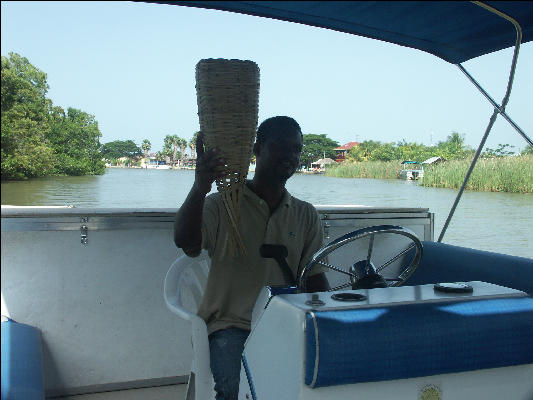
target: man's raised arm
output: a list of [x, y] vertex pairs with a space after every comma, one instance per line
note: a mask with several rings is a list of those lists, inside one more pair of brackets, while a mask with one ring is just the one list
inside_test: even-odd
[[194, 257], [198, 255], [201, 250], [202, 236], [201, 229], [203, 208], [206, 195], [210, 192], [212, 184], [216, 178], [221, 177], [224, 162], [220, 159], [218, 149], [212, 149], [204, 153], [203, 141], [203, 137], [201, 133], [197, 137], [196, 144], [197, 158], [194, 183], [186, 199], [176, 214], [174, 225], [174, 241], [177, 247], [182, 248], [186, 255]]

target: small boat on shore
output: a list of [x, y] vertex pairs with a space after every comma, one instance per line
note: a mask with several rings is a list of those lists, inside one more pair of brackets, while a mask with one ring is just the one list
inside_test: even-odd
[[403, 161], [402, 164], [404, 168], [398, 171], [398, 179], [413, 180], [418, 180], [419, 178], [423, 178], [424, 174], [424, 170], [422, 164], [416, 161]]
[[166, 170], [171, 169], [171, 166], [166, 164], [159, 164], [155, 165], [146, 165], [145, 169], [151, 169]]

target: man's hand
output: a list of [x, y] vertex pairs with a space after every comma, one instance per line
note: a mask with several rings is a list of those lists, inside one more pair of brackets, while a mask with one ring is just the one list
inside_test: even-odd
[[225, 164], [223, 160], [219, 157], [220, 151], [217, 149], [211, 149], [204, 153], [203, 134], [200, 132], [197, 137], [196, 142], [196, 148], [197, 156], [194, 187], [199, 193], [204, 194], [204, 195], [210, 192], [212, 184], [217, 178], [221, 178], [224, 173], [223, 169]]

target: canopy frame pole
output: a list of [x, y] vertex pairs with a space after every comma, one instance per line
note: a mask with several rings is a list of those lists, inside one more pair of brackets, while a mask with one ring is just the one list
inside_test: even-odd
[[494, 110], [487, 127], [469, 168], [445, 223], [438, 238], [437, 242], [441, 242], [452, 218], [470, 177], [487, 139], [490, 132], [497, 118], [498, 114], [502, 114], [504, 117], [523, 136], [530, 145], [533, 145], [531, 139], [509, 118], [505, 112], [505, 108], [509, 100], [515, 73], [517, 60], [520, 46], [522, 39], [522, 30], [519, 24], [516, 20], [500, 11], [482, 2], [476, 1], [471, 2], [505, 19], [513, 24], [516, 30], [517, 34], [512, 62], [506, 92], [500, 107], [488, 94], [471, 76], [464, 68], [461, 64], [456, 64], [459, 68], [474, 84], [494, 106]]
[[461, 64], [457, 64], [457, 66], [469, 79], [487, 99], [494, 107], [494, 108], [498, 110], [499, 114], [503, 116], [507, 121], [526, 141], [529, 145], [533, 146], [533, 141], [510, 117], [501, 106], [496, 103], [491, 97], [480, 85], [469, 73]]

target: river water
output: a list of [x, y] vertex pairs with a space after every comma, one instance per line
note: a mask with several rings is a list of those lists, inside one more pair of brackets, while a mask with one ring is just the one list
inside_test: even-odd
[[[72, 205], [81, 208], [177, 208], [183, 203], [194, 180], [194, 170], [152, 170], [109, 168], [102, 176], [58, 177], [35, 179], [27, 181], [5, 182], [1, 184], [1, 205], [56, 206]], [[533, 258], [533, 196], [526, 194], [471, 192], [466, 191], [463, 196], [442, 242], [485, 250]], [[345, 204], [381, 207], [425, 207], [435, 214], [435, 240], [437, 239], [456, 196], [457, 190], [420, 187], [413, 181], [334, 178], [321, 175], [296, 174], [287, 183], [287, 188], [292, 195], [315, 204]]]

